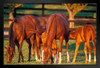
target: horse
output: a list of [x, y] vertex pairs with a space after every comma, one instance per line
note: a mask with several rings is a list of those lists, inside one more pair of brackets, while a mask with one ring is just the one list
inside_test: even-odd
[[[44, 30], [46, 27], [46, 26], [49, 16], [38, 16], [37, 18], [40, 22], [40, 24]], [[66, 19], [68, 18], [64, 15], [65, 14], [60, 13], [55, 13], [62, 16]]]
[[60, 42], [59, 43], [60, 45], [58, 49], [59, 57], [59, 63], [61, 63], [61, 59], [62, 45], [63, 39], [65, 39], [66, 43], [67, 57], [67, 62], [71, 61], [69, 59], [68, 47], [69, 47], [68, 43], [69, 37], [69, 30], [70, 32], [69, 27], [68, 21], [62, 16], [58, 14], [60, 13], [56, 13], [51, 15], [50, 14], [46, 27], [46, 40], [42, 48], [42, 63], [45, 64], [49, 61], [50, 57], [51, 59], [51, 63], [53, 63], [52, 59], [53, 61], [52, 52], [52, 44], [54, 39], [59, 39]]
[[[40, 57], [38, 53], [38, 51], [40, 44], [39, 46], [39, 41], [40, 37], [39, 39], [39, 33], [40, 35], [42, 30], [41, 29], [40, 23], [37, 18], [31, 15], [26, 15], [22, 17], [18, 17], [20, 18], [16, 17], [12, 22], [10, 26], [9, 33], [9, 40], [8, 47], [5, 49], [7, 49], [6, 53], [7, 57], [7, 63], [11, 63], [13, 56], [14, 58], [15, 48], [15, 44], [16, 44], [18, 48], [19, 54], [18, 62], [20, 62], [20, 55], [22, 59], [22, 62], [24, 62], [24, 59], [21, 48], [22, 48], [23, 40], [27, 40], [26, 41], [28, 44], [29, 52], [29, 56], [28, 61], [30, 61], [31, 55], [31, 49], [34, 54], [32, 47], [33, 48], [35, 48], [35, 52], [37, 57], [38, 57], [39, 60], [40, 58]], [[32, 30], [33, 33], [31, 33]]]
[[75, 33], [74, 31], [70, 31], [69, 37], [75, 39], [76, 41], [76, 47], [73, 60], [72, 63], [74, 63], [76, 59], [76, 57], [80, 43], [82, 43], [83, 41], [84, 45], [85, 58], [86, 59], [85, 62], [86, 64], [88, 60], [87, 57], [87, 48], [88, 46], [89, 54], [89, 62], [91, 62], [91, 46], [89, 42], [91, 41], [89, 40], [91, 40], [93, 44], [94, 56], [94, 62], [96, 62], [96, 52], [95, 39], [95, 32], [96, 34], [94, 27], [91, 25], [84, 25], [86, 26], [76, 28]]
[[[57, 51], [58, 53], [57, 49], [58, 50], [56, 42], [56, 39], [53, 39], [52, 46], [52, 57], [55, 58], [55, 62], [54, 63], [57, 63], [58, 57], [57, 53], [58, 55]], [[43, 32], [41, 36], [42, 44], [41, 46], [43, 47], [44, 43], [45, 45], [46, 37], [46, 32], [47, 31]], [[53, 62], [53, 58], [52, 61]]]
[[42, 26], [42, 29], [45, 29], [46, 27], [46, 26], [49, 16], [40, 16], [36, 18], [40, 21], [40, 25]]

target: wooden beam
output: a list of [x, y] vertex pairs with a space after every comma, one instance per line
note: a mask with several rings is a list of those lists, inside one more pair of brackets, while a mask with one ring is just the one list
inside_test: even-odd
[[[90, 24], [88, 23], [92, 24], [96, 24], [96, 19], [77, 19], [73, 20], [68, 20], [70, 24], [70, 22], [75, 22], [75, 24]], [[4, 18], [4, 21], [12, 21], [12, 19]]]
[[76, 20], [67, 20], [70, 22], [74, 22], [76, 24], [96, 24], [96, 19], [78, 19]]
[[42, 4], [42, 16], [44, 16], [44, 4]]
[[[43, 10], [54, 11], [60, 11], [67, 12], [67, 10], [65, 9], [52, 9], [44, 8], [44, 5], [42, 5], [42, 8], [27, 8], [19, 7], [15, 9], [18, 10], [42, 10], [44, 12]], [[95, 10], [81, 10], [81, 12], [86, 12], [95, 13], [97, 11]], [[8, 9], [8, 7], [3, 8], [6, 9]]]

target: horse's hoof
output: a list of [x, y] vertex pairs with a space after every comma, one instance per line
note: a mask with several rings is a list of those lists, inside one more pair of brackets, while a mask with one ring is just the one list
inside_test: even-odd
[[28, 61], [29, 62], [30, 62], [29, 58]]
[[67, 63], [71, 63], [71, 61], [67, 61]]
[[76, 62], [73, 61], [69, 63], [73, 64]]
[[57, 62], [54, 62], [55, 65]]
[[87, 61], [90, 63], [91, 63], [91, 61]]
[[84, 62], [87, 64], [87, 61]]
[[17, 62], [20, 63], [20, 61]]
[[96, 61], [93, 62], [96, 63]]
[[21, 61], [24, 62], [24, 60]]
[[58, 63], [58, 64], [62, 64], [60, 63], [62, 62]]
[[37, 62], [41, 62], [41, 60], [36, 60]]

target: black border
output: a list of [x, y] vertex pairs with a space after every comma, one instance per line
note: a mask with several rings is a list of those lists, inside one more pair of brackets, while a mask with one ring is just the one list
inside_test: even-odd
[[[42, 67], [48, 68], [52, 68], [50, 67], [56, 68], [54, 67], [61, 68], [100, 68], [100, 44], [99, 46], [100, 42], [99, 43], [100, 39], [100, 31], [99, 30], [100, 26], [99, 28], [100, 24], [99, 21], [100, 23], [100, 12], [99, 14], [100, 10], [99, 11], [100, 6], [99, 8], [100, 1], [98, 0], [99, 1], [95, 0], [0, 0], [0, 60], [1, 62], [2, 61], [1, 63], [0, 61], [0, 67], [0, 68], [3, 67], [17, 67], [15, 68], [19, 67], [22, 68], [31, 67], [35, 67], [33, 68], [37, 67], [44, 68]], [[33, 3], [37, 4], [44, 3], [97, 3], [97, 26], [96, 33], [97, 31], [96, 37], [97, 35], [96, 39], [98, 41], [96, 41], [97, 55], [97, 61], [96, 65], [3, 65], [3, 6], [4, 3]]]

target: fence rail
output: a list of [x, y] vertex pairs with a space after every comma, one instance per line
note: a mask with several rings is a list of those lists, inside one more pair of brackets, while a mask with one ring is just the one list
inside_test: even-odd
[[[19, 7], [15, 9], [14, 10], [14, 17], [16, 17], [16, 15], [22, 16], [23, 15], [30, 15], [26, 13], [22, 14], [24, 13], [18, 13], [15, 11], [20, 10], [39, 10], [43, 12], [40, 14], [30, 14], [35, 16], [39, 16], [43, 15], [48, 16], [48, 14], [45, 14], [45, 11], [58, 11], [67, 12], [67, 10], [65, 9], [57, 9], [45, 8], [45, 5], [47, 4], [41, 4], [42, 6], [42, 8], [37, 8], [23, 7]], [[75, 16], [75, 18], [87, 18], [94, 19], [94, 17], [92, 16]], [[81, 12], [82, 12], [89, 13], [87, 12], [92, 13], [96, 13], [96, 10], [81, 10]], [[88, 6], [94, 6], [92, 7], [96, 6], [96, 3], [89, 3]], [[54, 6], [59, 5], [63, 5], [61, 4], [48, 4], [51, 5], [56, 5]], [[4, 15], [8, 15], [8, 12], [4, 12]], [[4, 9], [8, 9], [10, 8], [5, 6]], [[32, 4], [32, 3], [31, 2], [31, 4]]]
[[[96, 24], [96, 19], [77, 19], [73, 20], [68, 20], [69, 24], [71, 22], [74, 22], [76, 24]], [[4, 21], [12, 21], [12, 19], [4, 18]]]
[[[18, 10], [42, 10], [42, 8], [28, 8], [24, 7], [26, 8], [22, 7], [18, 7], [18, 8], [15, 9]], [[52, 9], [44, 8], [44, 10], [53, 11], [63, 11], [64, 12], [68, 10], [64, 9]], [[96, 13], [96, 11], [94, 10], [81, 10], [81, 12], [85, 12]], [[4, 9], [10, 9], [8, 7], [4, 7]]]
[[[65, 9], [57, 9], [45, 8], [45, 5], [47, 4], [41, 4], [42, 6], [42, 8], [28, 8], [24, 7], [26, 8], [22, 7], [19, 7], [15, 9], [14, 10], [13, 15], [14, 13], [14, 17], [16, 17], [16, 15], [21, 15], [19, 16], [28, 15], [41, 16], [49, 16], [49, 14], [45, 14], [45, 11], [60, 11], [67, 12], [67, 10]], [[96, 19], [92, 17], [94, 16], [75, 16], [75, 18], [86, 18], [84, 19], [80, 19], [76, 20], [78, 19], [72, 20], [67, 20], [70, 22], [68, 23], [73, 22], [76, 24], [92, 24], [96, 25]], [[41, 14], [33, 14], [21, 13], [17, 13], [17, 10], [37, 10], [42, 11]], [[9, 32], [8, 34], [9, 27], [5, 27], [4, 30], [4, 38], [8, 38], [9, 34], [8, 36]], [[86, 12], [92, 13], [96, 13], [96, 10], [83, 10], [80, 12], [85, 12], [88, 13]], [[96, 3], [89, 3], [88, 6], [94, 6], [92, 7], [96, 6]], [[12, 21], [12, 19], [4, 18], [4, 21], [8, 21], [6, 22], [11, 21]], [[4, 15], [9, 15], [9, 13], [8, 12], [4, 12]], [[58, 5], [62, 5], [60, 4], [48, 4], [51, 5], [56, 5], [54, 6]], [[9, 11], [9, 8], [8, 7], [4, 7], [4, 9], [8, 9]], [[71, 30], [75, 30], [77, 28], [71, 28]], [[69, 18], [69, 16], [66, 17]], [[90, 19], [85, 19], [88, 18]], [[32, 4], [32, 3], [31, 2], [31, 4]]]
[[[9, 27], [5, 27], [4, 30], [4, 38], [8, 38], [9, 37], [9, 33], [8, 30], [9, 32]], [[70, 30], [75, 30], [77, 28], [70, 28]], [[96, 29], [95, 28], [95, 30], [96, 30]]]

